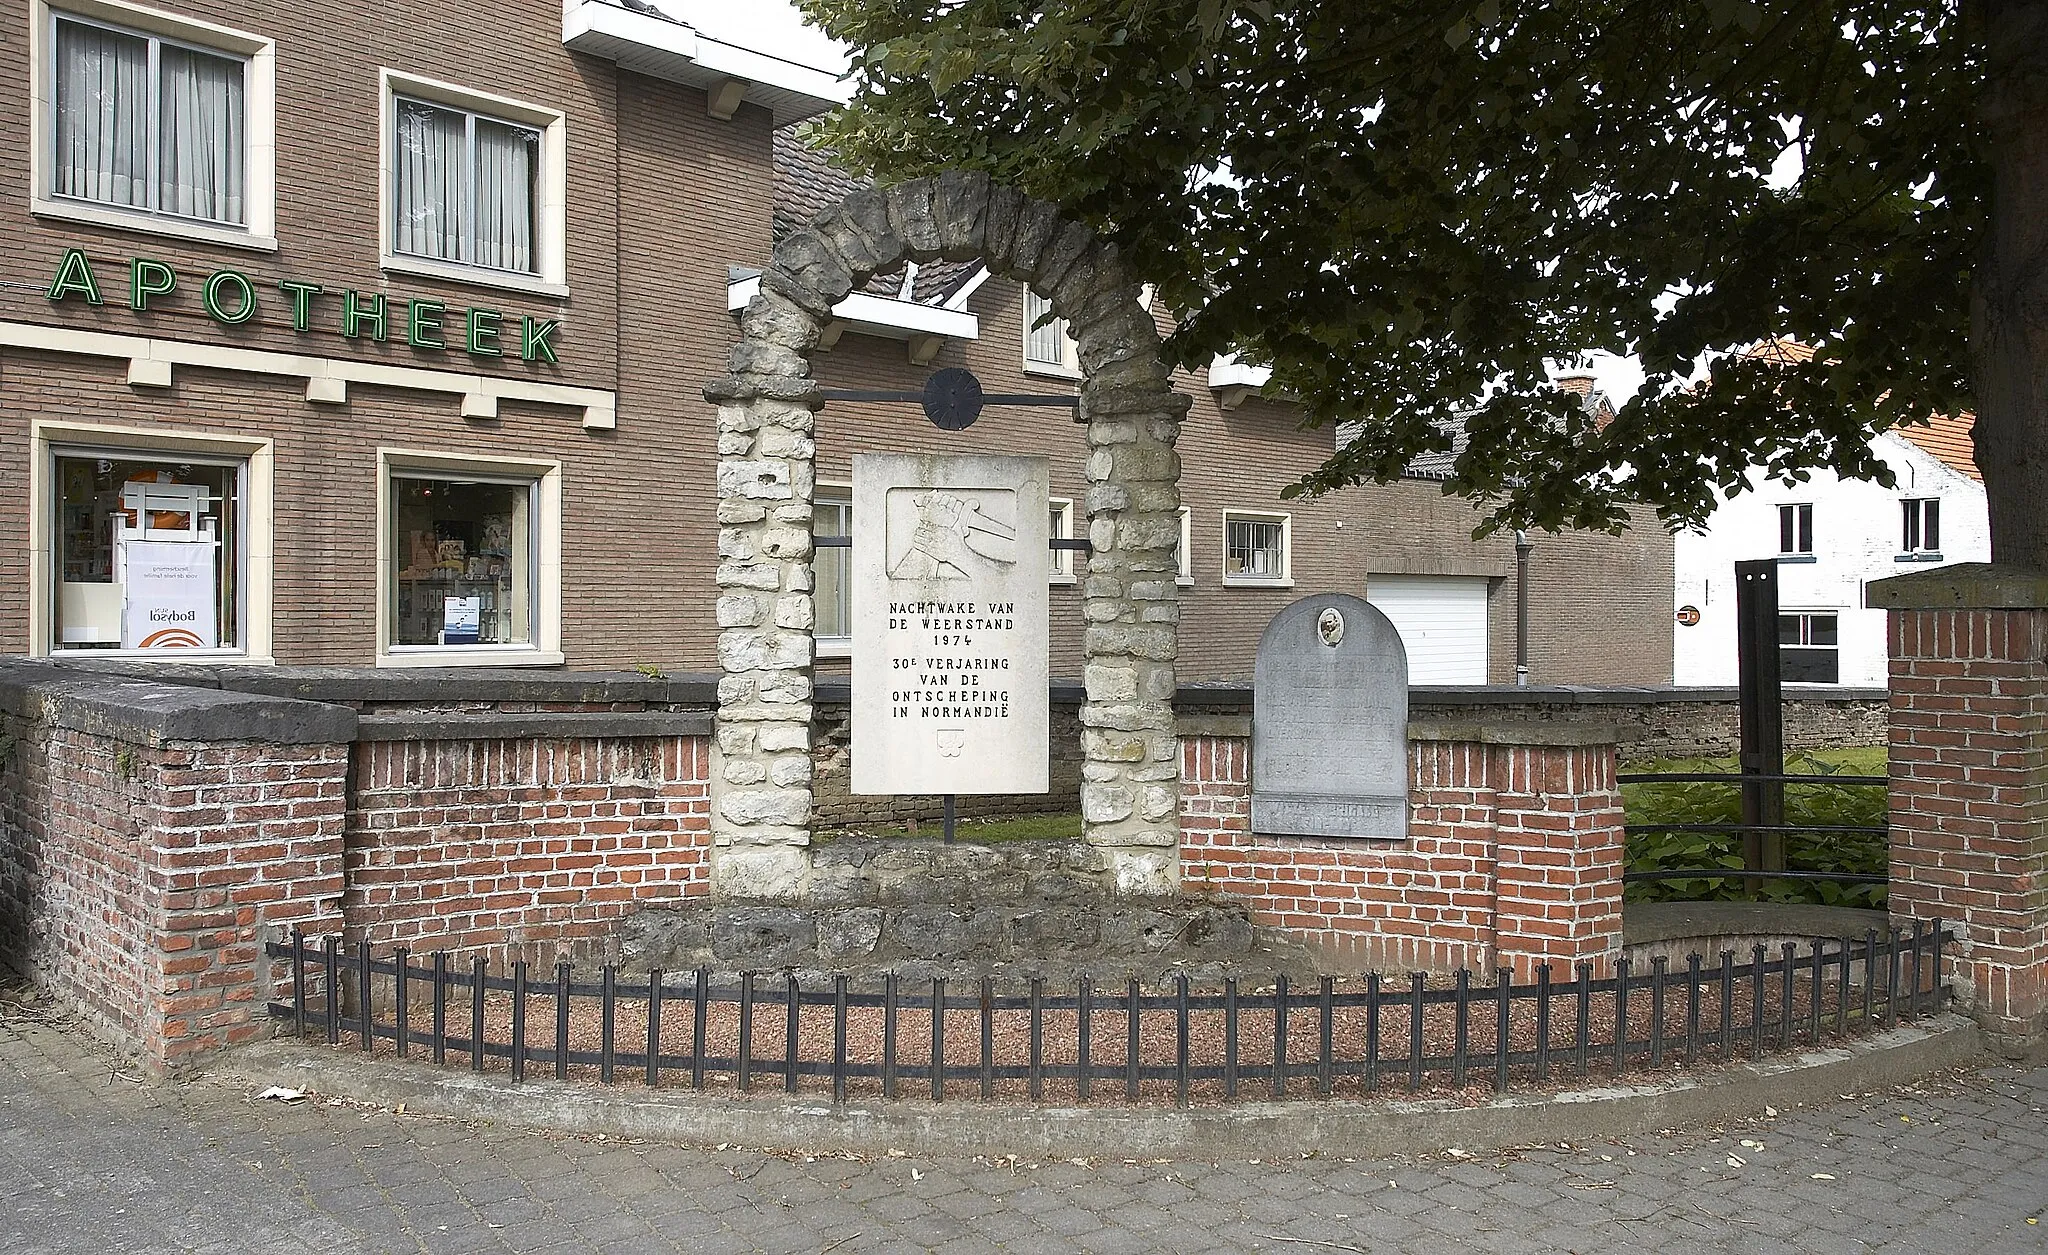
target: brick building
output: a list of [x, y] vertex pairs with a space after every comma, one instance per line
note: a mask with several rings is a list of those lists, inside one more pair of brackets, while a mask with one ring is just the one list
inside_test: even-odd
[[[502, 2], [386, 13], [326, 0], [186, 1], [151, 8], [116, 0], [5, 0], [16, 39], [0, 55], [0, 89], [27, 106], [0, 144], [0, 180], [18, 192], [0, 211], [15, 244], [0, 260], [0, 498], [27, 544], [0, 549], [0, 654], [177, 650], [176, 658], [334, 665], [707, 669], [713, 663], [716, 431], [700, 387], [722, 371], [749, 271], [833, 183], [787, 141], [788, 125], [829, 108], [842, 91], [831, 75], [721, 31], [722, 5], [570, 2], [562, 16]], [[1286, 601], [1321, 588], [1370, 594], [1413, 611], [1411, 651], [1452, 659], [1436, 681], [1511, 680], [1516, 644], [1512, 538], [1468, 539], [1477, 516], [1424, 478], [1283, 506], [1278, 490], [1331, 451], [1329, 431], [1299, 431], [1289, 408], [1220, 370], [1179, 381], [1196, 400], [1184, 434], [1183, 677], [1245, 677], [1260, 628]], [[828, 387], [917, 388], [934, 368], [968, 366], [991, 392], [1070, 390], [1076, 375], [1056, 327], [1032, 328], [1025, 292], [968, 268], [903, 277], [851, 299], [819, 374]], [[1671, 542], [1652, 526], [1625, 536], [1537, 536], [1531, 556], [1530, 657], [1538, 682], [1668, 681]], [[847, 525], [834, 493], [861, 448], [1048, 452], [1062, 531], [1079, 536], [1084, 443], [1059, 410], [992, 410], [971, 432], [937, 433], [912, 407], [834, 403], [819, 417], [820, 531]], [[1078, 673], [1080, 556], [1066, 555], [1054, 604], [1054, 675]], [[832, 636], [833, 550], [820, 560], [821, 655], [845, 653]]]

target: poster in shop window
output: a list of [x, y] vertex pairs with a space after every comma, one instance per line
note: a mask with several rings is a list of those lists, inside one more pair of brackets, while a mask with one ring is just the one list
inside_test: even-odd
[[216, 608], [216, 546], [210, 541], [173, 541], [131, 540], [124, 542], [125, 586], [121, 644], [123, 649], [142, 650], [219, 647]]

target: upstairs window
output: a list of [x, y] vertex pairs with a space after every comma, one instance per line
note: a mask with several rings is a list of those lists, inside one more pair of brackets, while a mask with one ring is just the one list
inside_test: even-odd
[[1069, 337], [1066, 320], [1052, 316], [1052, 301], [1028, 290], [1025, 296], [1025, 368], [1078, 376], [1080, 372], [1076, 343]]
[[67, 16], [55, 16], [49, 193], [52, 198], [237, 228], [248, 226], [249, 149], [246, 58]]
[[[1073, 540], [1074, 505], [1069, 499], [1050, 499], [1048, 503], [1048, 537], [1053, 540]], [[1062, 548], [1052, 548], [1048, 555], [1049, 578], [1056, 583], [1071, 583], [1075, 577], [1075, 551]]]
[[1807, 503], [1783, 505], [1778, 507], [1779, 521], [1780, 556], [1812, 556], [1814, 551], [1813, 505]]
[[1289, 560], [1290, 516], [1225, 513], [1225, 583], [1285, 583], [1290, 579]]
[[541, 130], [425, 101], [399, 97], [394, 100], [393, 249], [398, 254], [517, 273], [538, 274], [537, 227], [542, 138]]
[[1939, 499], [1909, 499], [1902, 501], [1902, 541], [1901, 552], [1905, 554], [1938, 554], [1940, 549]]

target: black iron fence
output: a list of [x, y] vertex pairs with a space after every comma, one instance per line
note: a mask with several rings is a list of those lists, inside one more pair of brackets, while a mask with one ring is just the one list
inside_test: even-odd
[[1483, 985], [1468, 970], [1434, 984], [1422, 974], [1292, 987], [1283, 976], [1256, 990], [1231, 981], [1197, 991], [1184, 976], [1167, 987], [1100, 989], [1084, 978], [1070, 992], [1048, 993], [1040, 980], [1003, 994], [987, 979], [962, 992], [940, 979], [911, 991], [892, 975], [870, 990], [839, 974], [824, 988], [803, 988], [795, 974], [719, 976], [704, 968], [676, 979], [660, 971], [629, 979], [608, 965], [592, 983], [564, 963], [539, 980], [523, 961], [492, 975], [481, 958], [461, 966], [439, 951], [421, 960], [402, 948], [376, 959], [368, 946], [270, 942], [268, 955], [291, 966], [292, 998], [268, 1006], [303, 1038], [509, 1074], [517, 1082], [538, 1067], [560, 1077], [750, 1091], [763, 1087], [854, 1095], [1176, 1102], [1450, 1089], [1489, 1084], [1495, 1092], [1567, 1079], [1722, 1062], [1883, 1028], [1944, 1005], [1942, 950], [1953, 938], [1938, 921], [1888, 933], [1755, 950], [1741, 963], [1731, 950], [1711, 964], [1694, 954], [1680, 967], [1660, 958], [1640, 973], [1625, 960], [1601, 980], [1583, 963], [1573, 979], [1517, 982], [1505, 968]]

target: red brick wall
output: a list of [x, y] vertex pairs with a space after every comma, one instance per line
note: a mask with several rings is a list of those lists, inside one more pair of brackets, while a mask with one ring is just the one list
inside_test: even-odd
[[141, 1052], [145, 1063], [162, 1071], [205, 1050], [249, 1040], [264, 1032], [263, 1002], [274, 993], [289, 996], [258, 952], [263, 931], [301, 926], [316, 937], [338, 928], [346, 746], [274, 746], [250, 743], [146, 745], [62, 726], [7, 720], [10, 745], [0, 845], [6, 868], [3, 940], [10, 952], [110, 1039]]
[[596, 954], [622, 916], [640, 901], [702, 895], [709, 885], [709, 758], [706, 738], [678, 736], [640, 739], [369, 741], [356, 746], [343, 904], [349, 937], [383, 947], [400, 945], [553, 963], [558, 954]]
[[1611, 746], [1564, 748], [1419, 741], [1411, 745], [1412, 815], [1407, 841], [1370, 841], [1255, 835], [1250, 832], [1250, 741], [1238, 737], [1193, 736], [1182, 739], [1182, 857], [1184, 886], [1248, 901], [1258, 922], [1291, 930], [1324, 955], [1369, 971], [1487, 969], [1502, 963], [1527, 980], [1543, 962], [1564, 977], [1579, 959], [1606, 966], [1620, 945], [1621, 821]]
[[2048, 843], [2040, 818], [2048, 799], [2048, 610], [1893, 610], [1890, 618], [1890, 913], [1899, 917], [1955, 921], [1964, 933], [1948, 974], [1965, 981], [1980, 1024], [1995, 1034], [2026, 1037], [2048, 1030]]

